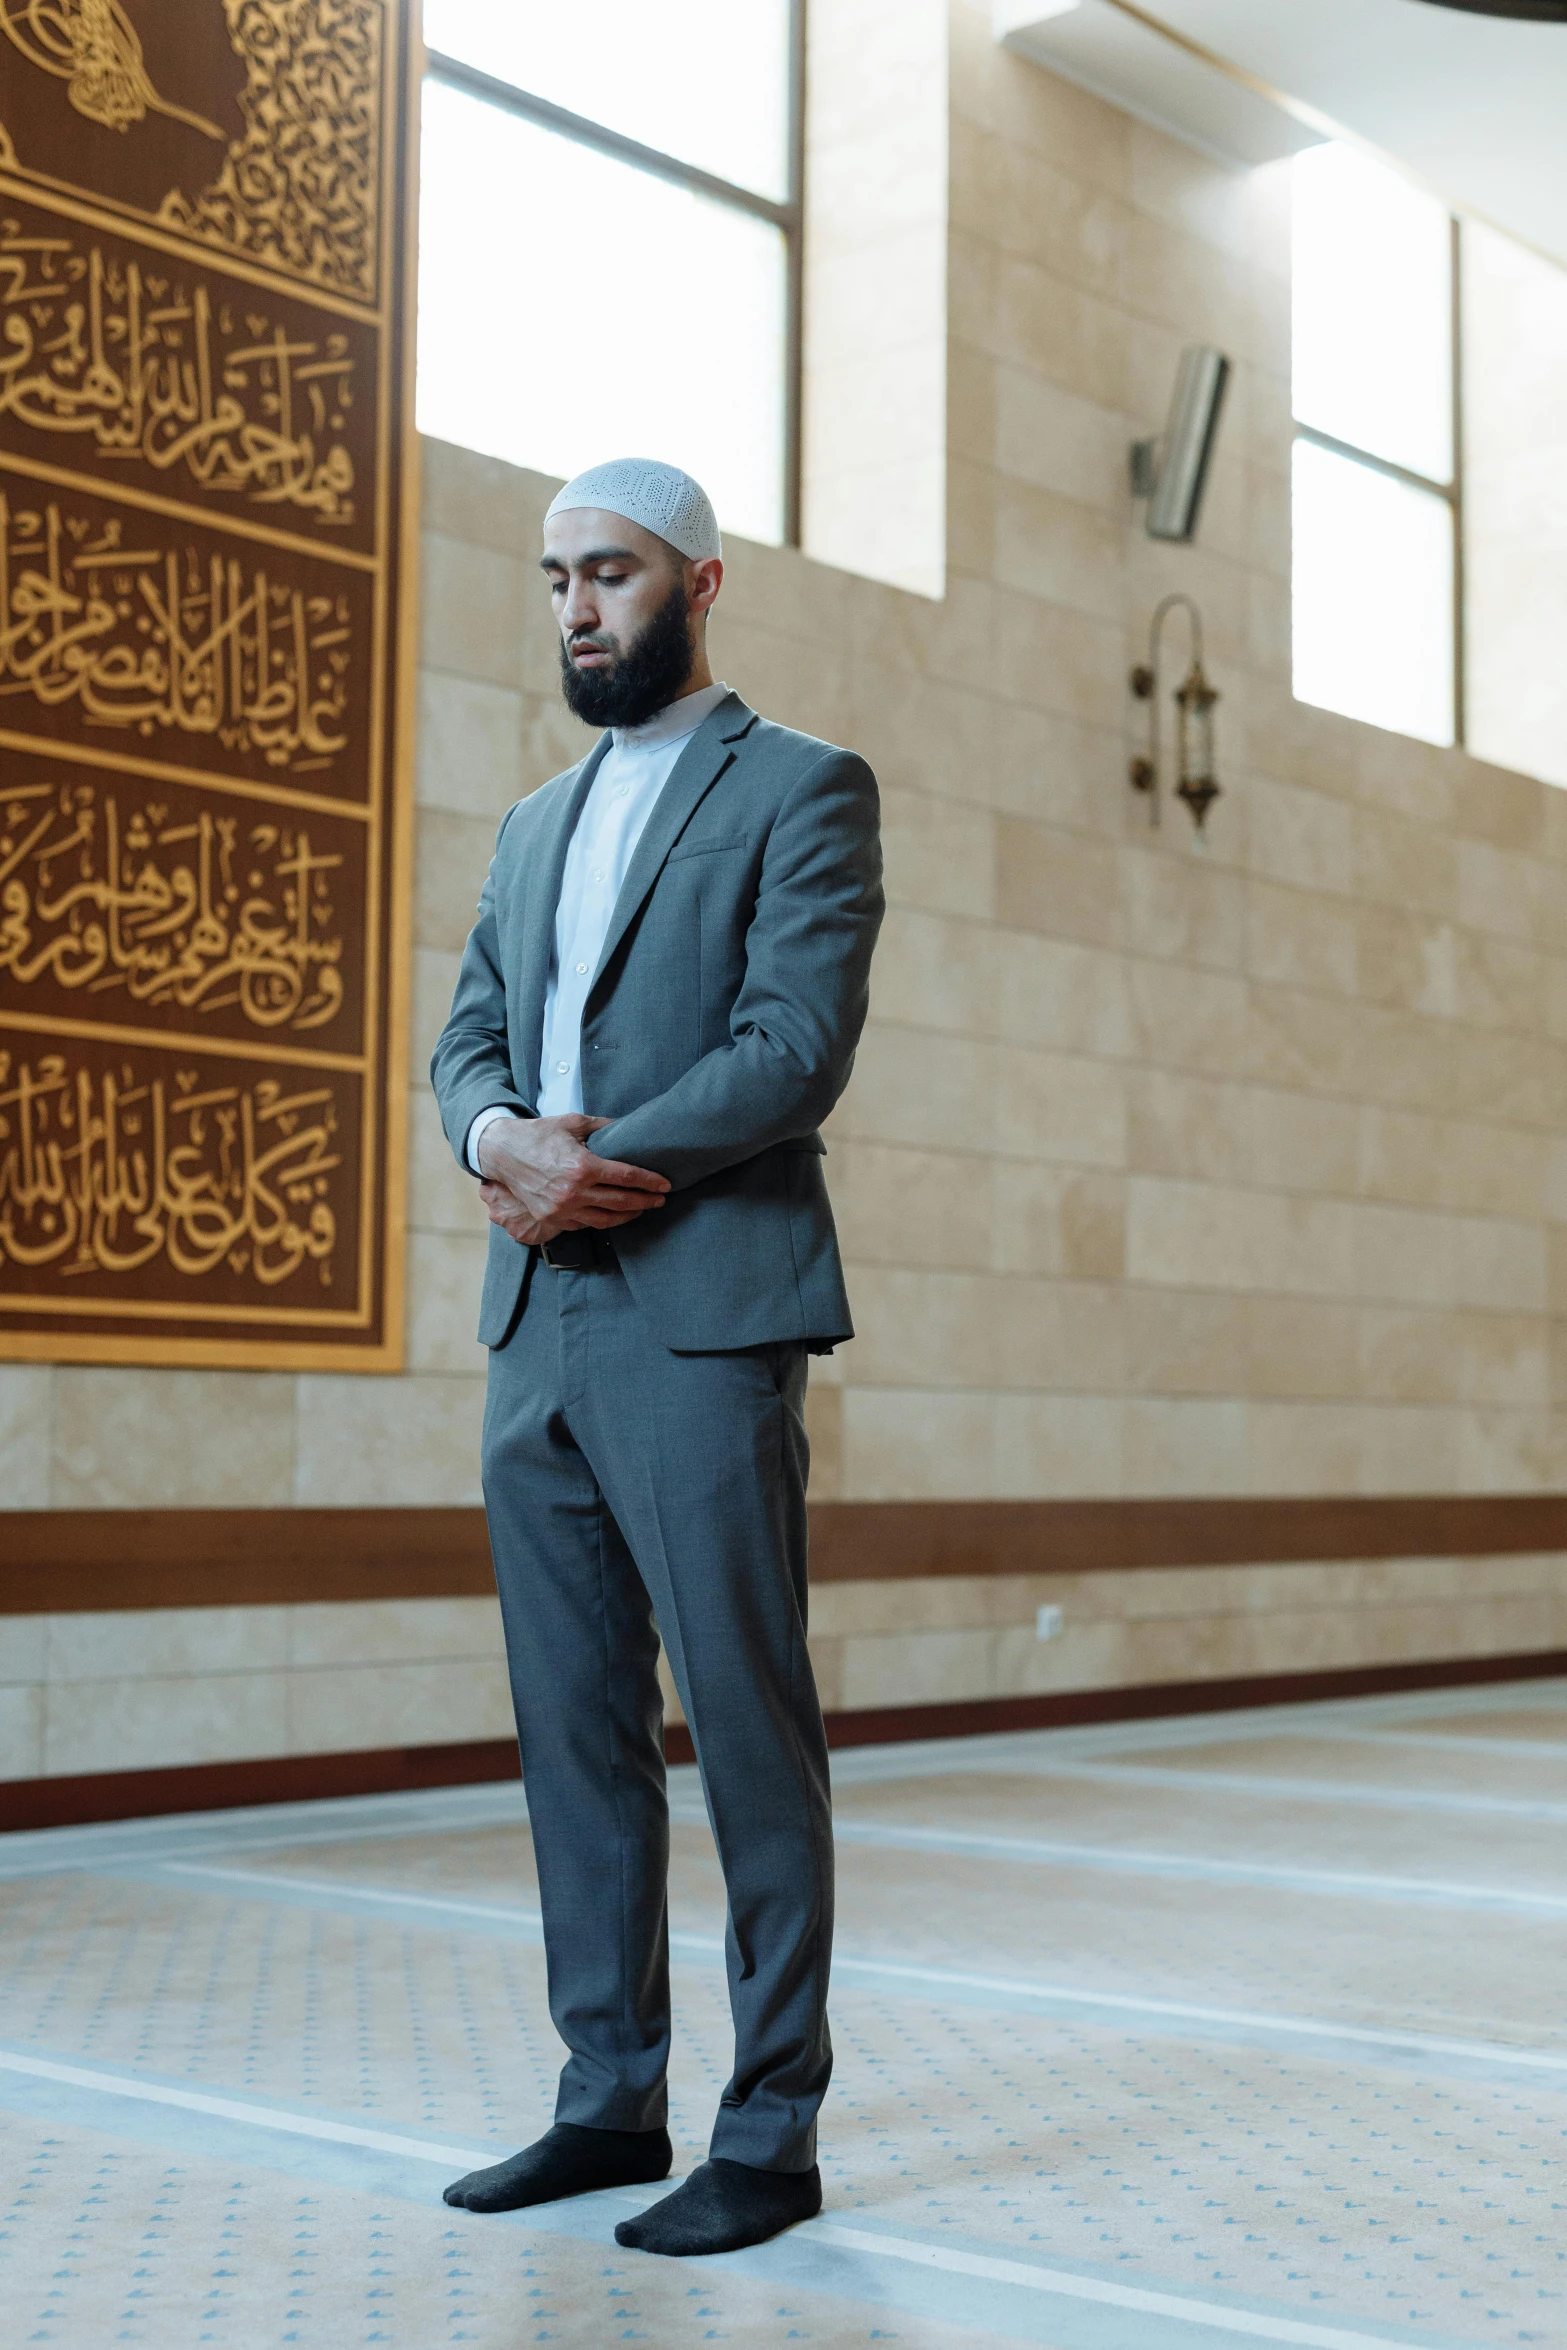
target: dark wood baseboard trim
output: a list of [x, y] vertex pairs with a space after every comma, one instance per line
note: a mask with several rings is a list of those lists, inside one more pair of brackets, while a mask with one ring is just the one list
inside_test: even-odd
[[[442, 1746], [280, 1758], [0, 1783], [0, 1832], [43, 1829], [124, 1819], [490, 1782], [519, 1777], [517, 1748], [508, 1740]], [[836, 1748], [1233, 1710], [1266, 1705], [1553, 1677], [1567, 1674], [1567, 1651], [1396, 1664], [1230, 1680], [1159, 1684], [841, 1713], [827, 1716], [828, 1744]], [[689, 1729], [671, 1724], [665, 1746], [671, 1764], [695, 1760]]]
[[[1567, 1551], [1567, 1493], [1357, 1497], [1231, 1497], [1093, 1501], [820, 1503], [811, 1505], [812, 1577], [817, 1583], [921, 1577], [1025, 1575], [1370, 1558]], [[480, 1509], [363, 1508], [355, 1509], [0, 1512], [0, 1614], [490, 1595], [494, 1583], [484, 1514]]]
[[[1567, 1676], [1567, 1651], [1521, 1655], [1381, 1665], [1231, 1679], [1135, 1686], [839, 1713], [826, 1717], [829, 1745], [835, 1748], [1232, 1711], [1265, 1706]], [[671, 1742], [666, 1740], [671, 1759], [677, 1759]]]
[[449, 1745], [281, 1757], [0, 1783], [0, 1832], [46, 1829], [119, 1820], [465, 1785], [520, 1777], [518, 1751], [511, 1739]]

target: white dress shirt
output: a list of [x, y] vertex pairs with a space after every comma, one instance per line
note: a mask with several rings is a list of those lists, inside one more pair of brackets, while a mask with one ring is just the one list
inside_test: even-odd
[[[598, 767], [569, 844], [555, 916], [554, 938], [545, 997], [538, 1105], [540, 1117], [582, 1112], [581, 1025], [586, 999], [601, 956], [613, 910], [634, 851], [669, 776], [690, 737], [731, 691], [722, 681], [680, 698], [639, 727], [613, 729], [611, 746]], [[477, 1174], [479, 1137], [491, 1123], [515, 1114], [498, 1105], [479, 1112], [470, 1125], [465, 1148], [470, 1165]]]

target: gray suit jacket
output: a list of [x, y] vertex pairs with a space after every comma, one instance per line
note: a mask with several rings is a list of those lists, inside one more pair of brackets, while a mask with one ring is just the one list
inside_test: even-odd
[[[830, 1343], [853, 1335], [816, 1129], [846, 1087], [867, 1008], [869, 965], [883, 910], [876, 779], [860, 757], [759, 718], [733, 693], [699, 727], [673, 768], [633, 854], [585, 1006], [582, 1031], [583, 1108], [613, 1121], [591, 1139], [598, 1153], [666, 1175], [673, 1187], [664, 1205], [616, 1231], [613, 1244], [636, 1302], [663, 1343], [677, 1351], [725, 1350], [786, 1340]], [[461, 1164], [472, 1119], [491, 1104], [536, 1115], [545, 993], [566, 850], [609, 736], [582, 762], [512, 808], [504, 819], [431, 1073], [448, 1137]], [[507, 1337], [534, 1254], [492, 1227], [478, 1337], [492, 1347]]]

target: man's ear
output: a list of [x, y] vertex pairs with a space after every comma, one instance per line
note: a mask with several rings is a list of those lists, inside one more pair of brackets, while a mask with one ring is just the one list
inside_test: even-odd
[[692, 564], [688, 589], [689, 606], [693, 613], [705, 615], [717, 598], [723, 579], [723, 564], [720, 557], [704, 558]]

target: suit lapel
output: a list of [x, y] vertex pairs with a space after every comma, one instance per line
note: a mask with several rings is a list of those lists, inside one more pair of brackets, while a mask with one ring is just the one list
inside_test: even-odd
[[634, 851], [613, 910], [600, 959], [588, 992], [591, 1001], [623, 937], [655, 882], [670, 851], [699, 803], [733, 762], [738, 742], [755, 723], [755, 715], [737, 694], [730, 694], [693, 734], [666, 781]]
[[613, 738], [605, 732], [541, 822], [538, 835], [528, 853], [524, 884], [524, 917], [520, 927], [521, 949], [515, 976], [516, 1002], [522, 1009], [520, 1028], [521, 1067], [513, 1071], [519, 1090], [530, 1106], [537, 1107], [545, 999], [555, 932], [555, 921], [569, 845], [594, 777]]

